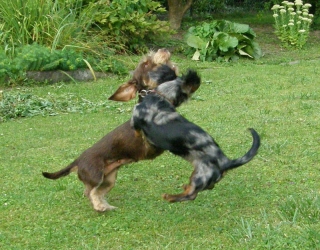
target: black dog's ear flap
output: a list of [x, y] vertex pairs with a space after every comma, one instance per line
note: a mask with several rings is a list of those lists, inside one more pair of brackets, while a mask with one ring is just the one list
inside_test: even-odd
[[188, 70], [187, 74], [182, 77], [185, 83], [182, 87], [183, 88], [185, 93], [187, 93], [191, 94], [195, 92], [200, 86], [201, 82], [201, 78], [200, 77], [197, 73], [196, 71], [192, 70]]
[[122, 84], [116, 91], [113, 95], [108, 98], [108, 100], [119, 101], [125, 102], [135, 98], [137, 90], [137, 87], [135, 82], [133, 81], [129, 81], [129, 82]]

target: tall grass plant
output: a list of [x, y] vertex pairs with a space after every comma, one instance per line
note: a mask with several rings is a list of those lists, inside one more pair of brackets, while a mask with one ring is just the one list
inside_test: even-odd
[[82, 4], [82, 0], [71, 0], [67, 1], [51, 0], [2, 0], [0, 3], [0, 23], [1, 27], [0, 40], [1, 49], [4, 49], [7, 54], [14, 55], [15, 48], [28, 44], [36, 43], [50, 47], [54, 49], [60, 46], [71, 43], [72, 39], [80, 36], [89, 26], [91, 24], [90, 17], [80, 11]]

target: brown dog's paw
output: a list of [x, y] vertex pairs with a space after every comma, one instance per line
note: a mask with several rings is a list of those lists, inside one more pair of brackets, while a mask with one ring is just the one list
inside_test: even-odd
[[110, 211], [116, 209], [117, 209], [117, 207], [109, 205], [110, 204], [100, 203], [102, 204], [98, 204], [94, 206], [94, 208], [97, 212], [101, 212]]

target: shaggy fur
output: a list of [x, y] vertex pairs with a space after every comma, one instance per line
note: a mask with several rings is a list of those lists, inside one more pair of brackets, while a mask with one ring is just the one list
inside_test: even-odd
[[[108, 204], [105, 197], [115, 184], [118, 169], [122, 165], [142, 160], [155, 158], [163, 152], [163, 150], [155, 147], [143, 140], [142, 137], [135, 137], [135, 131], [131, 128], [129, 120], [109, 133], [91, 147], [83, 152], [78, 158], [69, 165], [59, 171], [53, 173], [43, 172], [43, 176], [50, 179], [57, 179], [61, 177], [66, 176], [73, 171], [77, 171], [79, 179], [83, 182], [86, 188], [84, 193], [90, 200], [95, 210], [102, 212], [116, 208]], [[170, 53], [165, 49], [161, 49], [157, 52], [152, 54], [143, 59], [134, 72], [132, 79], [120, 86], [114, 94], [109, 99], [117, 101], [128, 101], [135, 97], [137, 92], [153, 89], [158, 84], [170, 80], [176, 79], [176, 69], [170, 61]], [[152, 71], [152, 81], [148, 74]], [[168, 66], [164, 67], [159, 67], [164, 64]]]
[[260, 145], [260, 137], [254, 129], [250, 129], [253, 139], [253, 143], [249, 151], [243, 157], [233, 160], [227, 158], [212, 137], [197, 125], [189, 121], [176, 112], [175, 108], [188, 99], [195, 90], [199, 87], [200, 80], [195, 71], [190, 71], [182, 78], [178, 78], [172, 81], [166, 82], [160, 85], [146, 96], [143, 101], [135, 106], [131, 122], [132, 127], [136, 130], [138, 135], [142, 132], [147, 142], [154, 146], [163, 150], [168, 150], [174, 154], [182, 157], [191, 163], [194, 168], [189, 184], [184, 186], [184, 192], [176, 195], [164, 194], [163, 198], [170, 202], [175, 202], [195, 199], [199, 192], [208, 189], [212, 189], [216, 183], [220, 180], [226, 172], [242, 165], [250, 161], [256, 154]]
[[[109, 97], [109, 100], [120, 101], [128, 101], [132, 99], [136, 96], [136, 93], [140, 94], [142, 91], [153, 89], [158, 86], [158, 82], [149, 77], [149, 73], [155, 71], [162, 65], [166, 65], [172, 69], [175, 73], [175, 75], [178, 75], [178, 68], [170, 61], [171, 53], [166, 49], [159, 49], [156, 53], [150, 52], [148, 56], [144, 57], [132, 74], [132, 78], [127, 82], [121, 85], [113, 95]], [[171, 80], [171, 74], [169, 74], [165, 80]], [[139, 94], [139, 102], [143, 99]]]

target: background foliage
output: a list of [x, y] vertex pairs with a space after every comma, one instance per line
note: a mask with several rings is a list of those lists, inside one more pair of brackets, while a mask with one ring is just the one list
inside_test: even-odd
[[249, 25], [236, 23], [224, 20], [215, 21], [215, 20], [209, 23], [205, 22], [200, 25], [194, 27], [190, 27], [186, 36], [186, 43], [192, 48], [188, 52], [193, 55], [192, 59], [204, 61], [214, 61], [212, 60], [224, 61], [237, 60], [241, 56], [245, 56], [256, 59], [260, 58], [262, 54], [261, 50], [258, 44], [254, 39], [256, 35]]
[[86, 7], [86, 11], [94, 18], [95, 24], [99, 26], [103, 30], [104, 34], [109, 35], [116, 38], [117, 42], [124, 44], [132, 51], [141, 52], [146, 51], [146, 43], [158, 39], [164, 39], [169, 37], [170, 31], [168, 22], [158, 20], [156, 14], [162, 13], [165, 11], [159, 3], [155, 1], [123, 0], [107, 1], [109, 0], [100, 0], [98, 1], [92, 2]]
[[[259, 52], [251, 38], [238, 40], [237, 48], [229, 49], [225, 51], [215, 43], [211, 43], [207, 49], [201, 48], [191, 48], [180, 39], [182, 34], [191, 27], [195, 27], [198, 21], [208, 20], [228, 19], [234, 16], [245, 17], [247, 13], [254, 11], [258, 18], [255, 22], [265, 19], [270, 13], [271, 4], [278, 3], [278, 0], [261, 0], [257, 1], [249, 0], [226, 0], [222, 1], [212, 0], [195, 0], [181, 30], [173, 36], [168, 24], [165, 9], [167, 5], [166, 1], [136, 0], [132, 1], [126, 0], [36, 0], [1, 0], [0, 5], [0, 62], [0, 81], [12, 84], [20, 84], [24, 82], [24, 71], [29, 69], [40, 70], [57, 70], [76, 69], [88, 66], [83, 61], [87, 60], [94, 69], [119, 73], [126, 72], [126, 60], [120, 61], [115, 58], [119, 54], [145, 53], [150, 49], [156, 49], [160, 47], [167, 47], [173, 50], [193, 55], [197, 49], [201, 52], [201, 60], [213, 60], [217, 58], [224, 60], [236, 59], [242, 50], [246, 56], [259, 57]], [[310, 12], [315, 14], [311, 29], [320, 24], [319, 13], [319, 3], [315, 0], [308, 0], [312, 5]], [[224, 40], [231, 41], [229, 32], [224, 32], [216, 36], [216, 42]], [[247, 44], [239, 49], [239, 44], [246, 40]], [[16, 58], [22, 56], [21, 51], [26, 51], [24, 58]], [[68, 54], [71, 49], [73, 54], [71, 58]], [[234, 56], [229, 56], [230, 52], [234, 52]]]

